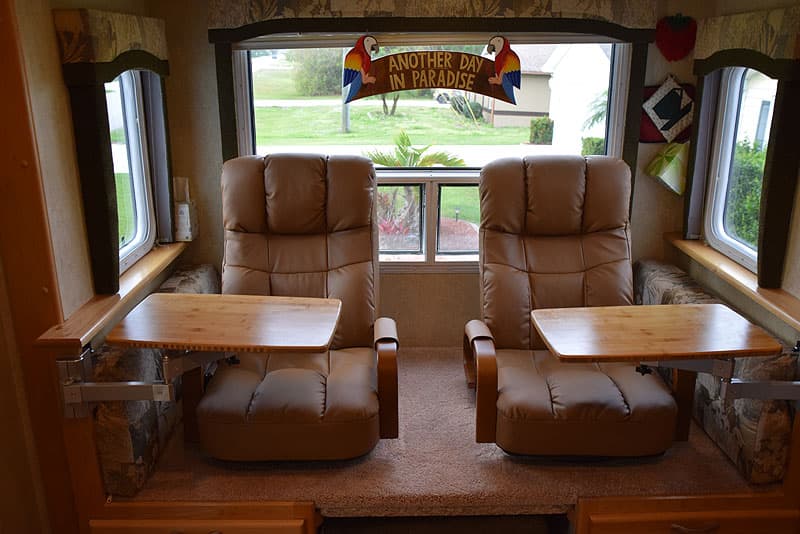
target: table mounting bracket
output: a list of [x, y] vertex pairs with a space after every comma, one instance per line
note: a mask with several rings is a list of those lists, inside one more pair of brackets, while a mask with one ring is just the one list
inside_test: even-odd
[[186, 372], [206, 365], [219, 360], [224, 359], [231, 355], [220, 352], [180, 351], [165, 350], [162, 360], [162, 368], [164, 379], [169, 384], [176, 378]]
[[[737, 379], [731, 378], [722, 380], [720, 395], [721, 399], [726, 402], [737, 398], [747, 398], [763, 400], [777, 400], [800, 401], [800, 381], [783, 380], [745, 380]], [[795, 356], [800, 355], [800, 339], [790, 351]]]
[[716, 359], [694, 360], [696, 359], [678, 360], [656, 361], [643, 362], [639, 365], [647, 367], [658, 367], [676, 369], [697, 372], [708, 373], [723, 379], [729, 379], [733, 377], [734, 367], [735, 361], [731, 358], [716, 358]]
[[148, 400], [159, 401], [175, 401], [175, 389], [173, 384], [160, 382], [151, 383], [134, 381], [102, 382], [91, 382], [86, 379], [91, 376], [91, 355], [92, 351], [89, 347], [78, 357], [61, 358], [56, 360], [64, 417], [68, 419], [88, 417], [90, 413], [89, 404], [94, 402], [113, 401]]
[[[733, 377], [735, 361], [732, 357], [727, 359], [689, 360], [676, 360], [653, 362], [643, 362], [637, 367], [637, 371], [643, 374], [640, 368], [648, 369], [653, 366], [708, 373], [719, 379], [721, 383], [720, 396], [724, 403], [739, 398], [745, 398], [763, 400], [777, 400], [800, 401], [800, 381], [762, 380], [742, 380]], [[790, 351], [796, 356], [800, 355], [800, 339]]]

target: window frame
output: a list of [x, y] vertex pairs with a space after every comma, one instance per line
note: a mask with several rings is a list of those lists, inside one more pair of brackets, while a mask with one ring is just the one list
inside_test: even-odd
[[[394, 260], [380, 259], [381, 272], [478, 272], [478, 250], [473, 257], [465, 259], [466, 253], [437, 255], [438, 216], [439, 208], [438, 188], [442, 185], [478, 185], [480, 170], [475, 168], [449, 169], [403, 168], [391, 168], [377, 167], [376, 174], [378, 185], [409, 184], [423, 186], [422, 211], [423, 216], [422, 227], [422, 244], [423, 252], [421, 260]], [[379, 253], [380, 256], [393, 255], [390, 253]]]
[[[462, 250], [440, 251], [442, 237], [441, 233], [442, 203], [442, 198], [445, 188], [459, 188], [474, 187], [479, 194], [478, 184], [450, 181], [445, 182], [439, 181], [435, 183], [436, 204], [436, 221], [432, 229], [435, 233], [435, 243], [434, 247], [436, 252], [435, 261], [478, 261], [479, 245], [477, 250]], [[478, 196], [478, 204], [480, 200]]]
[[[423, 226], [424, 261], [380, 260], [381, 272], [478, 272], [479, 250], [473, 254], [437, 254], [439, 185], [478, 185], [480, 169], [472, 167], [458, 168], [389, 168], [377, 167], [376, 174], [378, 185], [395, 183], [412, 184], [424, 184], [423, 199]], [[232, 44], [233, 100], [239, 156], [256, 154], [250, 50], [281, 48], [350, 47], [362, 34], [343, 32], [328, 34], [271, 34]], [[623, 158], [629, 90], [634, 51], [634, 43], [599, 34], [506, 32], [505, 36], [516, 43], [532, 44], [573, 43], [612, 43], [612, 49], [609, 74], [609, 92], [606, 122], [605, 155]], [[487, 32], [446, 32], [440, 33], [405, 32], [393, 34], [379, 34], [382, 45], [417, 45], [451, 43], [459, 44], [479, 42], [487, 36]], [[520, 158], [526, 154], [520, 150]]]
[[154, 248], [156, 237], [156, 224], [154, 199], [151, 184], [150, 164], [141, 72], [137, 70], [126, 70], [119, 74], [121, 92], [120, 96], [123, 110], [123, 126], [125, 130], [130, 176], [132, 186], [133, 206], [135, 211], [136, 231], [132, 240], [124, 246], [119, 248], [119, 274], [123, 273], [146, 254]]
[[[711, 247], [753, 272], [757, 273], [758, 252], [730, 235], [725, 230], [724, 219], [730, 171], [732, 166], [742, 104], [742, 97], [746, 75], [749, 70], [758, 70], [740, 66], [722, 68], [720, 81], [714, 131], [709, 156], [708, 190], [704, 220], [704, 238]], [[769, 146], [769, 136], [764, 139], [764, 151]]]
[[405, 260], [382, 260], [385, 261], [406, 261], [410, 263], [418, 263], [423, 262], [426, 256], [426, 233], [427, 215], [426, 210], [427, 200], [426, 202], [427, 189], [424, 183], [414, 179], [403, 180], [402, 178], [397, 179], [378, 183], [378, 189], [381, 186], [407, 186], [416, 187], [419, 191], [420, 200], [419, 213], [420, 228], [419, 229], [419, 236], [420, 244], [418, 252], [414, 252], [407, 250], [389, 250], [381, 251], [379, 246], [379, 255], [405, 257], [418, 257], [422, 259], [416, 260], [411, 259]]

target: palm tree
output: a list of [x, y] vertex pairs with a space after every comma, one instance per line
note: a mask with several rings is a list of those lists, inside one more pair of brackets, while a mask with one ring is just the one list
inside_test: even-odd
[[[412, 247], [418, 243], [420, 216], [420, 186], [410, 185], [388, 186], [378, 189], [377, 210], [381, 249], [390, 249], [405, 250], [410, 238]], [[401, 130], [395, 140], [395, 150], [386, 152], [375, 150], [365, 153], [374, 163], [388, 167], [464, 166], [464, 160], [447, 152], [428, 152], [430, 145], [420, 148], [413, 147], [406, 131]]]
[[587, 130], [597, 124], [605, 122], [608, 104], [608, 88], [601, 93], [597, 94], [589, 106], [589, 116], [584, 123], [584, 129]]
[[396, 145], [393, 152], [384, 152], [376, 150], [366, 152], [365, 156], [369, 158], [376, 164], [388, 167], [422, 167], [441, 166], [452, 167], [465, 165], [463, 159], [447, 152], [428, 152], [432, 145], [419, 148], [412, 146], [409, 136], [405, 131], [401, 130], [395, 140]]

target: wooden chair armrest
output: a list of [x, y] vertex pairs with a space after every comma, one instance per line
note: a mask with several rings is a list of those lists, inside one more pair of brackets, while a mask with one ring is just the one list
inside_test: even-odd
[[477, 320], [471, 320], [465, 326], [463, 349], [463, 358], [465, 375], [468, 387], [472, 389], [476, 387], [476, 363], [472, 345], [475, 340], [480, 339], [487, 339], [493, 341], [493, 337], [488, 327], [483, 321]]
[[399, 430], [398, 413], [398, 392], [397, 359], [398, 344], [396, 340], [378, 340], [375, 346], [377, 357], [377, 372], [379, 407], [380, 438], [397, 438]]
[[497, 407], [497, 366], [494, 342], [490, 339], [478, 338], [472, 342], [476, 364], [476, 441], [482, 443], [491, 443], [496, 441]]

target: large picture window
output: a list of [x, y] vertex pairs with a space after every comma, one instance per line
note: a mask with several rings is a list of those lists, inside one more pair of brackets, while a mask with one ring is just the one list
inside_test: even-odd
[[706, 213], [706, 238], [712, 246], [755, 272], [758, 251], [759, 215], [764, 168], [777, 86], [777, 81], [753, 69], [735, 67], [726, 69], [722, 75], [714, 141], [711, 157], [709, 203]]
[[[496, 158], [544, 154], [608, 154], [621, 156], [623, 106], [615, 79], [620, 74], [627, 85], [627, 65], [619, 58], [629, 46], [598, 37], [572, 36], [570, 43], [553, 37], [508, 37], [521, 63], [521, 87], [516, 92], [516, 105], [462, 90], [429, 87], [372, 96], [345, 104], [342, 83], [342, 60], [358, 36], [307, 36], [303, 38], [275, 36], [241, 44], [234, 57], [237, 86], [237, 118], [240, 154], [294, 153], [357, 154], [371, 158], [378, 170], [381, 262], [445, 263], [452, 268], [458, 263], [477, 261], [478, 248], [479, 204], [477, 189], [479, 168]], [[408, 34], [378, 38], [380, 49], [373, 59], [400, 52], [447, 50], [475, 54], [493, 60], [486, 47], [490, 34], [437, 37]]]

